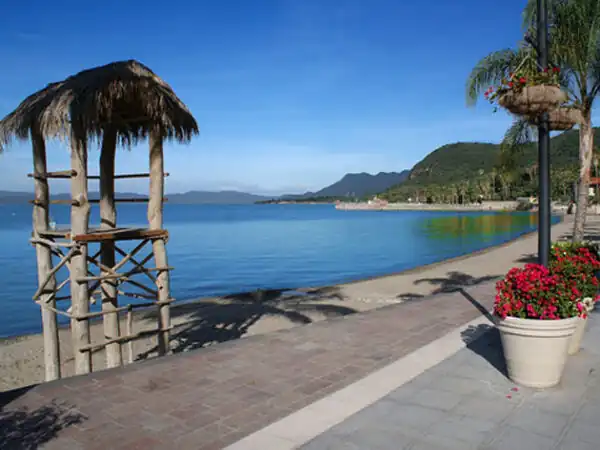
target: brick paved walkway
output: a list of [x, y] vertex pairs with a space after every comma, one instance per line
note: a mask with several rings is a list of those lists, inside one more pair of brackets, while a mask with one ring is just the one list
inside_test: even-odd
[[0, 395], [3, 407], [0, 417], [0, 448], [10, 448], [87, 449], [134, 449], [138, 448], [219, 449], [351, 383], [438, 338], [455, 328], [480, 316], [482, 308], [490, 308], [493, 301], [493, 283], [487, 282], [468, 289], [382, 308], [378, 310], [264, 335], [234, 341], [195, 351], [136, 364], [126, 367], [58, 381], [19, 391]]

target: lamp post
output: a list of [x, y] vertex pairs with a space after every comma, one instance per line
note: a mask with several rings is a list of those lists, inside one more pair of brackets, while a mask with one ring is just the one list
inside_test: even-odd
[[[550, 182], [550, 139], [549, 130], [548, 113], [546, 112], [540, 118], [538, 130], [539, 185], [538, 234], [538, 258], [541, 265], [548, 266], [551, 241], [550, 233], [551, 217]], [[548, 67], [548, 32], [547, 7], [546, 0], [537, 0], [537, 29], [538, 63], [542, 70]]]

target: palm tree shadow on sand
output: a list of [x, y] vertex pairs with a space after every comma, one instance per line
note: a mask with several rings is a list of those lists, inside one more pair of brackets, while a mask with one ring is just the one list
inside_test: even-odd
[[[338, 286], [297, 290], [293, 289], [268, 289], [229, 295], [220, 298], [218, 303], [207, 304], [195, 303], [184, 304], [172, 309], [171, 318], [185, 317], [185, 322], [177, 325], [171, 335], [173, 353], [184, 352], [239, 338], [247, 334], [250, 328], [263, 318], [270, 316], [284, 319], [294, 324], [303, 325], [312, 323], [316, 314], [329, 319], [356, 313], [356, 309], [325, 302], [330, 301], [340, 301], [345, 299]], [[136, 356], [138, 360], [145, 359], [157, 352], [155, 347]]]
[[[499, 332], [493, 325], [497, 322], [488, 309], [484, 306], [467, 290], [473, 287], [500, 279], [502, 275], [491, 275], [480, 277], [474, 277], [463, 272], [451, 271], [446, 277], [436, 278], [425, 278], [416, 280], [414, 284], [428, 283], [438, 287], [432, 291], [432, 295], [454, 293], [458, 293], [479, 311], [489, 322], [475, 326], [471, 325], [461, 331], [461, 337], [467, 348], [486, 360], [497, 370], [507, 377], [506, 367], [503, 355]], [[407, 299], [416, 299], [421, 298], [427, 300], [423, 296], [407, 293], [397, 297]]]
[[[491, 275], [480, 277], [474, 277], [463, 272], [455, 271], [451, 271], [447, 273], [447, 277], [439, 278], [424, 278], [416, 280], [413, 284], [418, 285], [424, 283], [428, 283], [438, 287], [431, 292], [431, 295], [454, 293], [458, 292], [487, 318], [491, 321], [494, 321], [488, 310], [469, 293], [466, 289], [485, 283], [500, 279], [502, 275]], [[413, 293], [398, 294], [397, 298], [405, 300], [427, 299], [424, 295]]]

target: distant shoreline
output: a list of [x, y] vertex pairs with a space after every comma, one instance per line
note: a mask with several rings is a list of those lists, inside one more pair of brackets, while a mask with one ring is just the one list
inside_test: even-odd
[[375, 202], [369, 203], [365, 202], [357, 203], [340, 203], [335, 205], [336, 209], [342, 211], [429, 211], [452, 212], [485, 211], [517, 211], [518, 201], [488, 201], [481, 204], [469, 204], [465, 205], [409, 203], [381, 203]]
[[303, 201], [281, 200], [274, 200], [272, 201], [261, 201], [253, 203], [259, 205], [270, 205], [275, 204], [279, 205], [282, 204], [305, 205], [333, 205], [336, 203], [332, 201]]

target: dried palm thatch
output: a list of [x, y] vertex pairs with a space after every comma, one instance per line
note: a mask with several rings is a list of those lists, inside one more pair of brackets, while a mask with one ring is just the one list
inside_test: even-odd
[[[579, 109], [572, 107], [568, 107], [564, 106], [553, 110], [548, 113], [549, 125], [550, 130], [559, 131], [564, 131], [572, 129], [576, 124], [581, 123], [582, 119], [581, 113]], [[539, 116], [533, 116], [528, 118], [528, 122], [533, 125], [539, 125]]]
[[521, 115], [534, 115], [553, 110], [568, 100], [568, 95], [557, 86], [551, 85], [536, 85], [534, 86], [527, 86], [518, 91], [511, 90], [500, 96], [498, 102], [501, 106], [514, 114]]
[[77, 130], [88, 138], [100, 138], [105, 130], [111, 128], [115, 130], [120, 144], [130, 145], [147, 136], [151, 130], [159, 129], [165, 139], [174, 139], [180, 142], [188, 142], [194, 134], [198, 134], [198, 126], [193, 116], [167, 83], [160, 78], [144, 65], [134, 60], [112, 63], [80, 72], [60, 82], [54, 83], [26, 98], [15, 110], [0, 121], [0, 150], [13, 139], [27, 139], [32, 126], [37, 125], [45, 138], [69, 139], [73, 130]]

